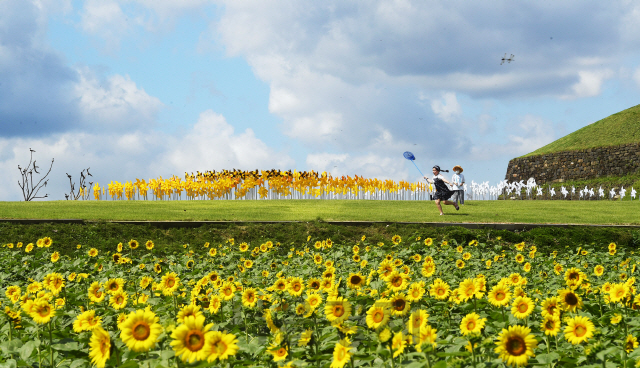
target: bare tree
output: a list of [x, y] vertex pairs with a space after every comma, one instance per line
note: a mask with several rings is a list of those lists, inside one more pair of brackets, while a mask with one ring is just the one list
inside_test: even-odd
[[18, 168], [21, 174], [22, 179], [18, 183], [23, 193], [24, 201], [30, 201], [39, 198], [44, 198], [48, 197], [48, 193], [38, 198], [37, 194], [42, 187], [46, 187], [49, 179], [45, 180], [51, 171], [54, 159], [52, 159], [50, 167], [47, 173], [34, 185], [33, 178], [33, 173], [41, 174], [38, 170], [39, 167], [36, 165], [36, 161], [32, 158], [35, 151], [30, 148], [30, 161], [26, 168], [23, 169], [19, 164]]
[[[71, 189], [69, 194], [65, 194], [66, 199], [69, 200], [69, 199], [76, 200], [81, 197], [84, 199], [89, 199], [89, 192], [86, 185], [85, 181], [87, 178], [87, 176], [92, 176], [89, 171], [90, 167], [81, 171], [79, 188], [77, 193], [75, 193], [75, 184], [72, 180], [72, 176], [66, 173], [70, 181], [70, 185]], [[93, 182], [89, 182], [89, 188], [92, 186]], [[86, 170], [86, 176], [85, 172]]]

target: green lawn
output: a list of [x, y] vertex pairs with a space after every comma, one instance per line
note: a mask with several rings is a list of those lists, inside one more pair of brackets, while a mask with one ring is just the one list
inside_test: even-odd
[[118, 220], [179, 221], [311, 221], [315, 220], [334, 221], [360, 221], [482, 223], [550, 223], [573, 224], [627, 224], [640, 225], [640, 201], [544, 201], [540, 200], [476, 201], [468, 201], [458, 212], [451, 206], [444, 206], [445, 216], [440, 216], [434, 202], [411, 201], [287, 200], [272, 200], [268, 201], [52, 201], [26, 202], [0, 202], [0, 219], [78, 219], [104, 221]]

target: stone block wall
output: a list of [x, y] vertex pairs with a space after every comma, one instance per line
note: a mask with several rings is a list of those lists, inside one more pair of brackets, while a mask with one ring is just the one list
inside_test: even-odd
[[573, 151], [567, 151], [512, 159], [509, 163], [505, 179], [511, 182], [522, 180], [526, 181], [533, 176], [538, 184], [575, 180], [590, 179], [609, 176], [622, 176], [640, 171], [640, 142], [630, 144]]

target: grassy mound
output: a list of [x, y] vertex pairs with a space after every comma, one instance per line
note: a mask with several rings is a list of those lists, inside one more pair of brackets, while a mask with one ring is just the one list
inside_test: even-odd
[[621, 145], [631, 143], [640, 142], [640, 105], [635, 106], [612, 115], [589, 125], [557, 140], [522, 157], [533, 156], [558, 152], [578, 150], [600, 147]]

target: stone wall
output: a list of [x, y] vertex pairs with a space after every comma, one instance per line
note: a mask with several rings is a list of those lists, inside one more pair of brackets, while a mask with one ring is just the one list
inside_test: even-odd
[[512, 159], [509, 163], [505, 179], [511, 182], [523, 180], [526, 182], [531, 177], [535, 178], [537, 184], [562, 181], [588, 179], [610, 176], [622, 176], [640, 171], [640, 142], [630, 144], [607, 147], [592, 148], [583, 150], [559, 152], [551, 154], [538, 155]]

